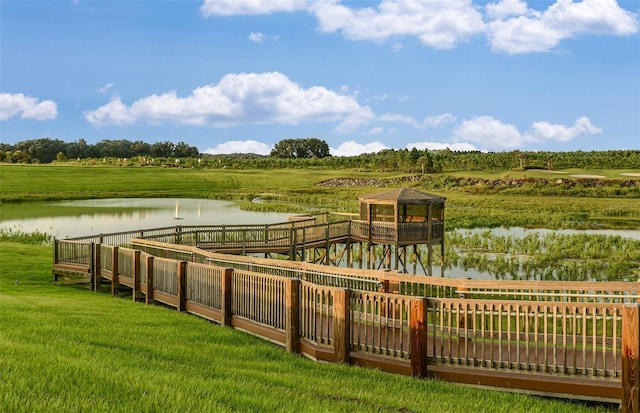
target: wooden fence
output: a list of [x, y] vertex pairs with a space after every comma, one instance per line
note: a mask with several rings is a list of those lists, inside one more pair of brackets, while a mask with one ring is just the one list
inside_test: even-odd
[[108, 281], [114, 295], [123, 287], [131, 289], [133, 299], [162, 303], [222, 324], [250, 332], [313, 359], [372, 367], [395, 373], [501, 387], [580, 398], [622, 402], [623, 411], [638, 411], [640, 359], [640, 325], [636, 283], [497, 282], [410, 276], [396, 273], [321, 266], [305, 263], [216, 254], [191, 247], [129, 238], [134, 248], [90, 242], [56, 240], [54, 250], [54, 276], [78, 274], [99, 290], [102, 282]]

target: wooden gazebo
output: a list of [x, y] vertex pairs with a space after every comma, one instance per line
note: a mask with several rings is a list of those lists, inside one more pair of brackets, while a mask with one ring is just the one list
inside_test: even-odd
[[356, 230], [351, 232], [353, 237], [367, 242], [371, 244], [383, 244], [395, 247], [396, 255], [396, 270], [398, 265], [398, 261], [402, 261], [401, 253], [406, 256], [406, 246], [413, 246], [416, 254], [418, 244], [426, 244], [428, 248], [428, 272], [431, 276], [431, 261], [432, 245], [441, 245], [441, 266], [444, 267], [444, 215], [446, 198], [407, 188], [398, 188], [383, 192], [360, 197], [360, 218]]

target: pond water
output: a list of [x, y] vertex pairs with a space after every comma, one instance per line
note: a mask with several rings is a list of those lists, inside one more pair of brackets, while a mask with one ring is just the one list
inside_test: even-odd
[[157, 228], [181, 225], [266, 224], [286, 221], [291, 214], [251, 212], [240, 210], [237, 204], [233, 202], [213, 200], [157, 198], [153, 199], [121, 198], [43, 203], [5, 204], [0, 207], [0, 227], [17, 228], [26, 232], [40, 231], [50, 234], [59, 239], [71, 238], [80, 236], [111, 233], [142, 229]]
[[536, 234], [543, 235], [551, 233], [564, 234], [595, 234], [611, 236], [619, 236], [636, 240], [640, 240], [640, 230], [629, 230], [601, 229], [589, 230], [559, 229], [557, 230], [541, 228], [536, 228], [532, 229], [519, 227], [499, 227], [490, 229], [485, 228], [465, 229], [456, 230], [462, 233], [481, 233], [489, 230], [493, 235], [507, 236], [509, 235], [518, 238], [522, 238], [530, 234]]
[[[119, 198], [109, 199], [57, 202], [46, 202], [0, 205], [0, 228], [15, 229], [26, 232], [38, 231], [47, 233], [61, 239], [91, 235], [184, 225], [217, 225], [266, 224], [286, 222], [291, 214], [281, 213], [266, 213], [242, 211], [235, 202], [213, 200], [160, 198], [153, 199]], [[543, 235], [549, 233], [575, 234], [582, 233], [618, 236], [640, 241], [640, 231], [626, 230], [562, 230], [511, 228], [489, 228], [455, 230], [463, 234], [469, 234], [488, 231], [495, 235], [523, 238], [532, 233]], [[482, 279], [494, 279], [497, 277], [485, 270], [466, 266], [454, 266], [450, 263], [445, 272], [447, 277]], [[438, 276], [441, 272], [440, 267], [434, 265], [433, 274]], [[418, 273], [423, 273], [419, 268]]]

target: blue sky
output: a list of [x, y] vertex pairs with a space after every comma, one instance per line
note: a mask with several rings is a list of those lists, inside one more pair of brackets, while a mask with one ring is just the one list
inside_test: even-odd
[[416, 148], [495, 151], [528, 150], [570, 151], [581, 150], [640, 149], [640, 1], [590, 0], [577, 1], [471, 0], [226, 0], [190, 1], [0, 1], [0, 140], [5, 143], [48, 137], [66, 141], [116, 139], [186, 142], [208, 153], [252, 152], [266, 154], [280, 139], [314, 137], [327, 141], [333, 155], [352, 155], [389, 148]]

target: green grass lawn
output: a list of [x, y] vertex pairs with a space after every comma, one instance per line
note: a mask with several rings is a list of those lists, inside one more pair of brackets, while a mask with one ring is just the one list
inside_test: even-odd
[[[399, 178], [402, 174], [345, 170], [301, 169], [238, 170], [226, 169], [189, 169], [149, 167], [61, 166], [53, 165], [0, 165], [0, 202], [6, 205], [19, 202], [124, 197], [161, 197], [239, 200], [241, 208], [257, 211], [270, 211], [294, 213], [325, 210], [340, 212], [358, 212], [358, 196], [385, 190], [383, 186], [352, 186], [347, 187], [317, 186], [318, 182], [338, 177], [378, 179]], [[545, 189], [531, 189], [524, 193], [518, 188], [495, 192], [483, 187], [424, 189], [429, 180], [439, 180], [438, 176], [428, 176], [426, 181], [391, 181], [386, 187], [410, 186], [447, 197], [447, 228], [513, 226], [557, 228], [601, 228], [640, 229], [640, 211], [637, 198], [606, 196], [608, 192], [582, 193], [578, 196], [569, 196], [562, 191], [543, 194], [535, 194]], [[488, 177], [502, 174], [498, 171], [477, 171], [464, 174]], [[250, 203], [256, 195], [269, 199], [266, 203]], [[9, 207], [0, 208], [0, 213], [10, 214]], [[619, 175], [619, 171], [611, 171], [607, 174]]]
[[454, 384], [392, 375], [369, 369], [316, 363], [245, 333], [211, 323], [197, 317], [159, 306], [150, 306], [72, 286], [53, 286], [51, 274], [51, 246], [23, 244], [6, 239], [0, 242], [0, 412], [9, 412], [307, 412], [588, 412], [605, 411], [604, 407], [589, 407], [580, 404], [497, 391], [477, 389]]

